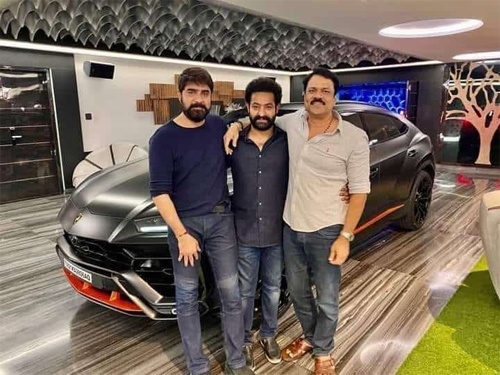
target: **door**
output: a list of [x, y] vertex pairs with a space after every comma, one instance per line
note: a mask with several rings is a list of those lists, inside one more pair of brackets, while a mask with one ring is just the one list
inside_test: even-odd
[[2, 203], [43, 196], [53, 195], [61, 193], [61, 186], [56, 158], [56, 141], [49, 90], [48, 71], [17, 70], [0, 68], [0, 203]]
[[385, 114], [365, 112], [362, 116], [368, 133], [372, 150], [372, 155], [376, 154], [377, 166], [380, 180], [377, 189], [377, 193], [380, 199], [379, 212], [383, 212], [394, 207], [400, 203], [396, 201], [396, 185], [401, 174], [403, 164], [405, 160], [409, 144], [408, 138], [403, 136], [408, 129], [405, 124], [393, 117]]
[[[376, 216], [381, 212], [381, 200], [384, 199], [382, 195], [382, 188], [380, 184], [380, 161], [378, 156], [375, 152], [374, 147], [370, 145], [370, 193], [367, 198], [367, 202], [362, 216], [360, 220], [360, 224], [366, 223], [367, 221]], [[360, 113], [350, 111], [346, 111], [341, 113], [343, 119], [362, 129], [366, 132], [367, 131], [363, 125]]]

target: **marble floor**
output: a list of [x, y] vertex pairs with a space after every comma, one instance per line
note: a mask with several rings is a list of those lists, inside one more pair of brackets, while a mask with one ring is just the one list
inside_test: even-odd
[[[58, 196], [0, 205], [0, 374], [181, 374], [186, 372], [176, 322], [163, 322], [125, 316], [88, 302], [74, 292], [64, 278], [59, 261], [54, 250], [55, 241], [61, 232], [56, 216], [65, 196]], [[500, 188], [500, 171], [464, 169], [459, 170], [455, 167], [440, 167], [435, 183], [430, 215], [424, 228], [416, 232], [402, 233], [387, 229], [382, 237], [344, 265], [341, 292], [341, 313], [336, 339], [335, 355], [339, 374], [394, 374], [457, 288], [482, 253], [477, 221], [480, 198], [483, 193]], [[212, 361], [212, 375], [221, 373], [224, 359], [219, 323], [207, 317], [203, 322], [203, 337], [206, 351]], [[293, 364], [285, 363], [274, 365], [267, 363], [261, 350], [257, 349], [257, 374], [313, 374], [313, 362], [309, 356]], [[292, 308], [280, 319], [279, 344], [287, 345], [301, 333]]]

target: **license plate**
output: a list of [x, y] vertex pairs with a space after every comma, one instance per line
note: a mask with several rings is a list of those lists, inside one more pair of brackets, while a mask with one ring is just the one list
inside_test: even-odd
[[76, 276], [83, 280], [89, 282], [87, 283], [92, 283], [92, 277], [91, 273], [87, 272], [71, 263], [65, 259], [64, 260], [64, 267], [67, 269]]

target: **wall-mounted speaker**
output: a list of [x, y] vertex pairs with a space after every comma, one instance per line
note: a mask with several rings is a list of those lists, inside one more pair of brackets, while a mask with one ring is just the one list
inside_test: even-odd
[[102, 63], [98, 62], [88, 61], [84, 61], [83, 67], [84, 71], [87, 76], [92, 77], [108, 79], [113, 79], [115, 67], [113, 64]]

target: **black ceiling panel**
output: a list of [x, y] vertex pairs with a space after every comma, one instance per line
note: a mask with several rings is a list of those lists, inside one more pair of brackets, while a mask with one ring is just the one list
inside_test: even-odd
[[201, 61], [231, 62], [236, 64], [296, 71], [321, 65], [329, 68], [366, 65], [378, 65], [388, 61], [397, 62], [409, 61], [410, 57], [336, 36], [332, 34], [304, 28], [226, 8], [207, 4], [194, 0], [23, 0], [7, 2], [8, 6], [0, 10], [0, 27], [3, 37], [19, 40], [27, 39], [37, 42], [45, 40], [60, 43], [83, 47], [138, 52], [149, 55], [181, 57]]

